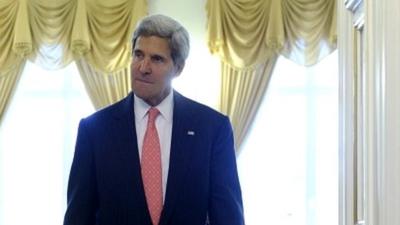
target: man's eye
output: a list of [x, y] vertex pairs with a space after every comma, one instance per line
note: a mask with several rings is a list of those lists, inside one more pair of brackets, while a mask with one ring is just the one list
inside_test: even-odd
[[134, 52], [134, 57], [137, 58], [142, 58], [143, 56], [144, 55], [140, 52]]
[[163, 62], [163, 58], [160, 56], [153, 56], [152, 59], [154, 62]]

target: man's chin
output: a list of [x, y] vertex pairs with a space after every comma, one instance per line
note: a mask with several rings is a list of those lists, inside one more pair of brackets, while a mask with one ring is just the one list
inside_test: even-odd
[[155, 99], [154, 96], [146, 94], [145, 94], [138, 92], [133, 91], [134, 94], [139, 98], [145, 102], [150, 105], [153, 105], [154, 99]]

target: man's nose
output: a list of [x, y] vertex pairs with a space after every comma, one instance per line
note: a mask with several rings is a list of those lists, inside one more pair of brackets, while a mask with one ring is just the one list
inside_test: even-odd
[[150, 63], [148, 59], [143, 59], [140, 64], [139, 68], [140, 72], [146, 74], [146, 73], [150, 73], [151, 72], [151, 68]]

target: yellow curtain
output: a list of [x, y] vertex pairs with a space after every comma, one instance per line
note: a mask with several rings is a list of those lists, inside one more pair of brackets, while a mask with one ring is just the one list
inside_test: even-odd
[[[131, 54], [130, 39], [133, 31], [138, 20], [147, 14], [147, 0], [16, 0], [0, 0], [0, 74], [15, 74], [9, 76], [15, 76], [19, 73], [9, 73], [10, 69], [15, 71], [16, 65], [20, 65], [22, 59], [28, 59], [48, 69], [60, 69], [75, 60], [79, 60], [81, 77], [95, 76], [95, 79], [86, 79], [86, 81], [99, 83], [99, 74], [110, 76], [116, 74], [127, 73], [123, 76], [128, 76], [130, 72], [127, 68], [129, 67]], [[87, 88], [92, 99], [97, 108], [118, 100], [123, 95], [111, 94], [103, 99], [97, 99], [100, 95], [90, 93], [96, 88]], [[7, 102], [12, 88], [0, 89], [1, 102]], [[114, 87], [123, 89], [115, 91], [127, 94], [127, 84], [115, 86]], [[0, 104], [0, 119], [5, 106]], [[105, 86], [114, 82], [110, 81], [101, 83]], [[86, 87], [95, 85], [86, 83]], [[123, 81], [129, 82], [128, 78]]]
[[12, 0], [1, 0], [0, 3], [0, 123], [2, 120], [2, 116], [6, 110], [6, 106], [9, 104], [12, 94], [16, 87], [17, 82], [23, 70], [25, 62], [24, 58], [28, 52], [24, 51], [22, 47], [23, 43], [16, 44], [15, 38], [19, 38], [15, 34], [22, 29], [21, 27], [29, 28], [24, 22], [24, 18], [18, 18], [17, 15], [28, 12], [26, 7], [19, 7], [20, 5], [18, 1]]
[[270, 77], [278, 57], [277, 55], [269, 58], [266, 62], [259, 64], [256, 68], [245, 70], [235, 68], [226, 63], [222, 63], [222, 70], [220, 110], [230, 116], [232, 124], [236, 128], [234, 133], [235, 139], [236, 149], [239, 149], [240, 145], [243, 141], [247, 131], [251, 125], [256, 115], [258, 109], [268, 85]]
[[[207, 26], [208, 36], [208, 43], [210, 51], [220, 57], [222, 62], [222, 68], [230, 68], [222, 70], [222, 82], [235, 81], [235, 88], [230, 84], [222, 84], [221, 105], [221, 111], [230, 117], [233, 124], [238, 150], [244, 138], [258, 108], [260, 103], [260, 99], [268, 86], [268, 82], [278, 55], [282, 55], [302, 65], [313, 65], [330, 53], [336, 48], [336, 0], [208, 0], [206, 5], [208, 20]], [[260, 82], [265, 82], [262, 85], [253, 81], [257, 76]]]
[[93, 67], [84, 60], [77, 60], [76, 63], [82, 79], [84, 83], [85, 87], [94, 106], [97, 110], [102, 108], [113, 103], [126, 96], [131, 89], [131, 83], [130, 68], [126, 67], [126, 69], [108, 73], [96, 71]]
[[123, 98], [131, 90], [130, 86], [131, 36], [138, 20], [147, 14], [147, 1], [118, 0], [120, 1], [111, 0], [99, 2], [99, 0], [87, 0], [85, 6], [84, 1], [79, 1], [75, 24], [79, 24], [79, 26], [75, 26], [72, 33], [72, 47], [75, 53], [84, 56], [84, 60], [77, 60], [77, 65], [89, 96], [96, 109], [102, 108]]
[[12, 69], [7, 72], [0, 72], [0, 126], [2, 121], [2, 116], [5, 112], [6, 107], [8, 104], [10, 100], [12, 94], [14, 93], [18, 79], [19, 79], [25, 65], [26, 60], [23, 60], [23, 61], [17, 64], [14, 69]]

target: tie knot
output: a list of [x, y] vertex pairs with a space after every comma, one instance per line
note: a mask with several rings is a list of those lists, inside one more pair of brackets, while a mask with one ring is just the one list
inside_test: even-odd
[[159, 110], [157, 108], [153, 107], [151, 107], [148, 111], [148, 119], [150, 123], [154, 123], [154, 122], [156, 118], [159, 114]]

